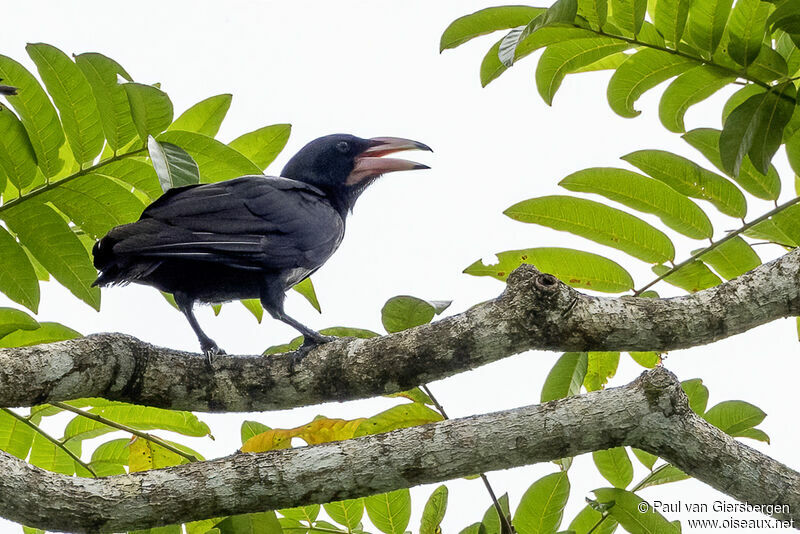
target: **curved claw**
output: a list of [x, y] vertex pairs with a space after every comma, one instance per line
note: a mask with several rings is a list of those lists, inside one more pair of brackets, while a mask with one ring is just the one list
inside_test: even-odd
[[212, 365], [213, 360], [215, 356], [227, 354], [224, 350], [220, 348], [213, 341], [209, 344], [205, 343], [201, 348], [206, 358], [206, 362], [209, 367]]

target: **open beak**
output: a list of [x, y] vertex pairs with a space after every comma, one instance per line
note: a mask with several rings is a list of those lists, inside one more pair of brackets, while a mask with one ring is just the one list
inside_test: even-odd
[[391, 137], [377, 137], [369, 140], [371, 145], [355, 158], [355, 165], [346, 181], [346, 185], [355, 185], [367, 178], [378, 176], [389, 172], [422, 169], [430, 169], [427, 165], [406, 160], [393, 158], [383, 158], [382, 156], [405, 150], [424, 150], [433, 152], [431, 148], [422, 143], [407, 139]]

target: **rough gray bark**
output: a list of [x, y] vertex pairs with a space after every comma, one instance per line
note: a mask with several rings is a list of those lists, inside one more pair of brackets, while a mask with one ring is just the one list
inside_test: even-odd
[[788, 505], [789, 513], [776, 513], [773, 517], [800, 522], [800, 474], [729, 437], [694, 414], [675, 376], [659, 367], [626, 386], [514, 410], [430, 424], [362, 438], [307, 447], [254, 454], [239, 454], [217, 460], [99, 479], [74, 478], [44, 471], [0, 451], [0, 516], [41, 528], [82, 532], [119, 531], [227, 515], [353, 498], [482, 472], [541, 462], [623, 445], [634, 446], [656, 454], [700, 480], [740, 500], [753, 504]]
[[295, 367], [286, 356], [220, 356], [210, 371], [200, 355], [155, 347], [122, 334], [104, 334], [48, 345], [0, 350], [0, 406], [28, 406], [49, 401], [96, 396], [159, 407], [200, 411], [249, 411], [281, 409], [330, 401], [355, 399], [396, 392], [453, 375], [529, 349], [569, 351], [604, 350], [666, 351], [712, 342], [785, 316], [800, 315], [800, 249], [728, 282], [692, 295], [665, 299], [603, 298], [584, 295], [527, 265], [519, 268], [509, 278], [506, 290], [496, 299], [440, 321], [392, 335], [369, 339], [341, 339], [315, 349]]

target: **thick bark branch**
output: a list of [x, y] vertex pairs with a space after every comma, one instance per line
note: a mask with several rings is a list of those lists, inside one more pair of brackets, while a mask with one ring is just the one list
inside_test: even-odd
[[750, 504], [787, 505], [789, 513], [774, 513], [774, 517], [800, 523], [800, 474], [731, 438], [693, 414], [675, 376], [659, 367], [626, 386], [529, 407], [437, 423], [339, 442], [256, 454], [243, 454], [165, 469], [97, 479], [75, 478], [44, 471], [0, 451], [0, 515], [19, 522], [47, 529], [75, 531], [120, 531], [206, 518], [352, 498], [489, 471], [542, 462], [622, 445], [636, 446], [664, 458], [691, 475], [729, 495]]
[[694, 346], [728, 337], [781, 317], [800, 314], [800, 249], [722, 285], [689, 296], [661, 299], [592, 297], [582, 294], [525, 264], [510, 275], [507, 288], [500, 297], [438, 322], [391, 335], [369, 339], [341, 339], [317, 348], [296, 366], [286, 356], [220, 356], [210, 370], [200, 355], [159, 348], [121, 334], [104, 334], [48, 345], [0, 350], [0, 407], [27, 406], [51, 401], [100, 396], [111, 399], [168, 408], [201, 411], [251, 411], [281, 409], [336, 400], [341, 401], [397, 392], [427, 382], [441, 379], [529, 349], [572, 351], [599, 350], [669, 350]]

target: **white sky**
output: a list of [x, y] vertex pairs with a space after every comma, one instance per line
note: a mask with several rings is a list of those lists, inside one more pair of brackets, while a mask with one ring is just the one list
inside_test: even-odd
[[[436, 153], [412, 156], [433, 166], [432, 170], [386, 176], [360, 199], [339, 252], [313, 277], [324, 313], [320, 316], [296, 294], [290, 294], [286, 311], [313, 328], [342, 325], [380, 330], [380, 308], [389, 297], [400, 294], [454, 301], [450, 314], [497, 295], [504, 286], [495, 280], [464, 275], [461, 271], [478, 258], [509, 249], [554, 245], [595, 250], [627, 266], [639, 286], [653, 277], [647, 264], [571, 235], [509, 220], [501, 211], [517, 201], [546, 194], [563, 193], [555, 184], [568, 173], [591, 166], [624, 166], [618, 157], [641, 148], [662, 148], [705, 161], [676, 135], [666, 131], [657, 120], [657, 90], [641, 99], [636, 108], [648, 110], [636, 120], [614, 116], [604, 100], [608, 73], [568, 76], [550, 109], [538, 97], [533, 79], [535, 60], [529, 57], [483, 90], [476, 75], [482, 56], [497, 37], [482, 38], [440, 56], [437, 41], [451, 20], [496, 2], [486, 0], [333, 2], [309, 1], [158, 2], [142, 0], [117, 10], [107, 1], [66, 2], [34, 0], [4, 5], [0, 51], [33, 68], [24, 51], [25, 42], [48, 42], [71, 54], [97, 50], [117, 60], [140, 83], [160, 82], [175, 103], [176, 115], [209, 95], [230, 92], [234, 102], [218, 137], [225, 141], [269, 123], [292, 122], [293, 132], [286, 150], [268, 171], [275, 173], [307, 141], [328, 133], [345, 132], [367, 137], [387, 135], [408, 137], [428, 143]], [[772, 437], [772, 444], [746, 443], [797, 469], [800, 439], [794, 397], [800, 364], [794, 319], [785, 319], [710, 346], [671, 353], [665, 364], [683, 380], [701, 376], [711, 392], [710, 405], [738, 398], [755, 403], [769, 415], [761, 427]], [[150, 288], [130, 287], [103, 291], [102, 313], [97, 313], [52, 283], [45, 284], [39, 320], [60, 321], [83, 332], [121, 331], [159, 345], [197, 351], [197, 342], [185, 319]], [[558, 353], [530, 352], [430, 385], [451, 416], [469, 415], [537, 403], [542, 383]], [[371, 415], [396, 403], [380, 399], [253, 414], [200, 415], [211, 427], [217, 441], [180, 438], [209, 457], [231, 454], [239, 445], [239, 424], [252, 418], [274, 427], [294, 427], [319, 414], [348, 418]], [[238, 304], [226, 306], [218, 319], [206, 308], [197, 313], [205, 331], [230, 353], [255, 353], [296, 336], [291, 328], [267, 318], [261, 326]], [[455, 532], [481, 518], [490, 501], [479, 480], [449, 482], [450, 503], [443, 531]], [[592, 488], [607, 486], [587, 456], [577, 459], [570, 473], [573, 489], [562, 529], [574, 517]], [[513, 510], [530, 482], [556, 469], [550, 463], [490, 474], [497, 493], [510, 492]], [[716, 499], [731, 500], [693, 480], [643, 491], [645, 498], [710, 504]], [[718, 126], [722, 100], [718, 99], [687, 114], [687, 127]], [[418, 531], [421, 508], [433, 487], [412, 489], [414, 508], [409, 530]], [[703, 202], [719, 237], [738, 224]], [[624, 385], [642, 371], [625, 356], [612, 385]], [[790, 175], [782, 152], [777, 162], [786, 185], [782, 201], [792, 196]], [[769, 203], [749, 198], [748, 221], [771, 208]], [[676, 237], [679, 260], [702, 243]], [[728, 518], [672, 513], [668, 519]], [[779, 251], [757, 247], [762, 258], [772, 259]], [[637, 481], [646, 472], [634, 459]], [[680, 293], [662, 285], [662, 296]], [[656, 218], [639, 215], [662, 228]]]

